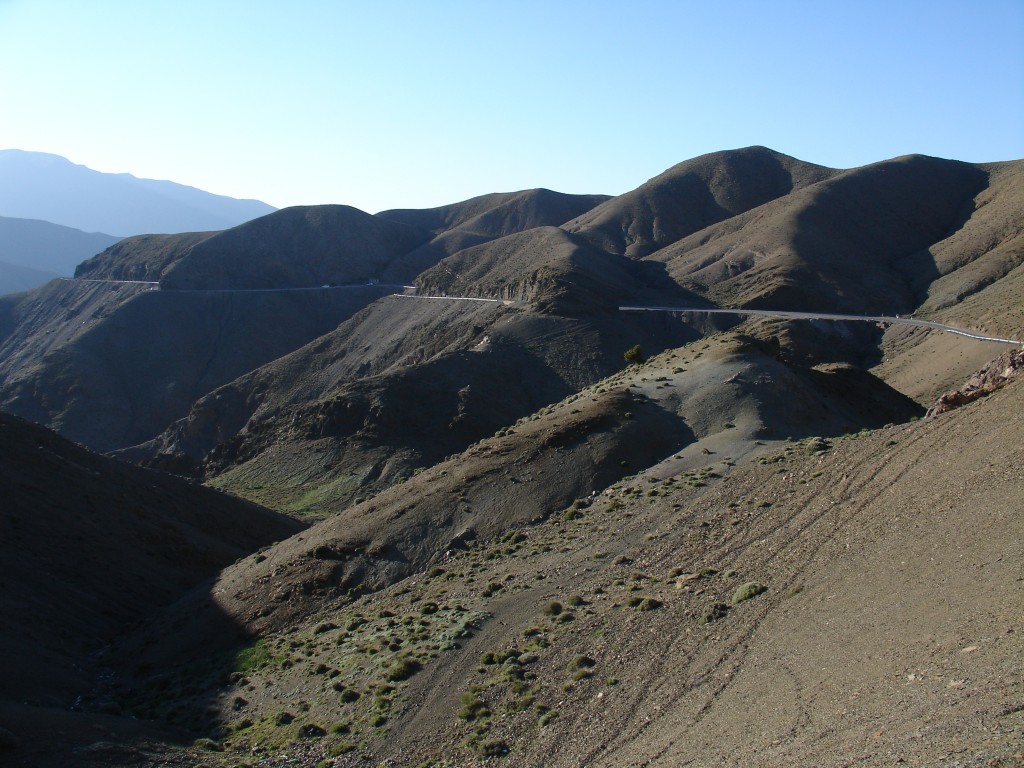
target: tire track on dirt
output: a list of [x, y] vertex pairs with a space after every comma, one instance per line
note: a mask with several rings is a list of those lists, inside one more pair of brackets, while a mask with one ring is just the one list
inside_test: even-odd
[[[916, 449], [914, 459], [892, 472], [884, 471], [894, 468], [889, 456], [876, 453], [845, 467], [845, 477], [864, 478], [861, 482], [839, 488], [839, 495], [798, 526], [796, 535], [787, 535], [786, 529], [805, 516], [814, 499], [823, 495], [821, 490], [810, 491], [786, 502], [795, 506], [790, 514], [767, 530], [761, 529], [739, 541], [727, 543], [713, 554], [712, 561], [722, 564], [737, 559], [759, 543], [782, 538], [769, 552], [759, 551], [750, 563], [755, 571], [778, 572], [771, 564], [796, 558], [796, 567], [788, 583], [774, 589], [775, 600], [764, 605], [741, 632], [732, 634], [727, 645], [713, 662], [702, 669], [690, 669], [690, 679], [698, 679], [698, 685], [680, 685], [666, 680], [665, 684], [633, 698], [630, 707], [638, 713], [644, 701], [655, 700], [663, 702], [662, 711], [678, 711], [677, 705], [693, 695], [703, 682], [714, 679], [719, 681], [689, 719], [685, 731], [695, 728], [707, 717], [743, 667], [751, 641], [769, 616], [778, 606], [784, 589], [799, 581], [827, 541], [860, 517], [889, 488], [913, 470], [943, 437], [921, 431], [912, 436], [911, 446], [929, 437], [926, 447]], [[630, 721], [637, 727], [629, 736], [618, 733], [619, 744], [616, 749], [607, 752], [607, 743], [600, 744], [586, 754], [585, 766], [597, 759], [607, 761], [624, 751], [631, 754], [650, 746], [649, 730], [659, 727], [657, 718], [637, 723], [639, 714]], [[800, 540], [820, 524], [827, 522], [830, 526], [830, 537], [824, 537], [820, 544], [806, 551], [799, 552]], [[677, 739], [666, 734], [668, 741], [646, 758], [644, 765], [663, 759], [672, 752]], [[682, 641], [673, 645], [667, 656], [690, 650], [688, 641]], [[832, 513], [853, 500], [857, 502], [851, 510], [838, 519]], [[658, 664], [649, 679], [664, 679], [664, 664]], [[790, 669], [789, 676], [796, 688], [800, 688], [797, 676]], [[808, 717], [806, 707], [797, 706], [804, 719]]]

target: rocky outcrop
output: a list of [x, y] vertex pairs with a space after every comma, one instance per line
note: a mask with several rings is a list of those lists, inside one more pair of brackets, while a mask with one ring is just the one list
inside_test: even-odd
[[1017, 349], [1003, 354], [973, 376], [960, 389], [948, 391], [940, 397], [928, 413], [928, 417], [933, 417], [962, 406], [993, 393], [1020, 375], [1024, 369], [1024, 349]]

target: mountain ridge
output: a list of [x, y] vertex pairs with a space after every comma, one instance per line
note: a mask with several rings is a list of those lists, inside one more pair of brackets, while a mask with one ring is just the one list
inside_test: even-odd
[[173, 182], [138, 178], [130, 174], [107, 174], [79, 165], [57, 155], [13, 149], [0, 150], [0, 216], [43, 220], [89, 232], [107, 232], [120, 237], [134, 234], [224, 229], [273, 211], [273, 207], [256, 200], [242, 200], [214, 194]]
[[35, 219], [22, 219], [0, 216], [0, 263], [6, 271], [0, 278], [0, 295], [34, 288], [57, 276], [72, 276], [78, 263], [114, 244], [119, 238], [99, 232], [88, 233]]

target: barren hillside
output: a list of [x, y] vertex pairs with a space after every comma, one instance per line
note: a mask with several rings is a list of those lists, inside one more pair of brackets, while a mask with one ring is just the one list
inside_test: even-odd
[[[265, 765], [380, 763], [470, 766], [489, 755], [505, 755], [509, 765], [764, 765], [1013, 764], [1022, 727], [1021, 555], [1020, 385], [943, 416], [831, 440], [814, 436], [793, 442], [754, 440], [748, 424], [724, 425], [695, 445], [677, 452], [680, 424], [665, 424], [665, 408], [674, 398], [660, 377], [682, 366], [720, 373], [731, 342], [717, 348], [676, 350], [574, 397], [359, 507], [225, 570], [212, 590], [195, 594], [120, 647], [121, 653], [162, 670], [158, 688], [144, 676], [124, 701], [138, 713], [159, 714], [207, 734], [220, 753], [203, 753], [207, 763], [232, 765], [256, 747]], [[262, 638], [247, 654], [210, 655], [209, 632], [200, 618], [244, 620]], [[190, 653], [190, 637], [207, 638]]]
[[[7, 656], [24, 662], [0, 696], [0, 763], [29, 766], [473, 766], [758, 766], [1024, 766], [1024, 540], [1019, 353], [977, 376], [988, 395], [933, 419], [925, 409], [1012, 346], [884, 321], [708, 314], [713, 307], [910, 315], [1022, 340], [1024, 161], [979, 165], [914, 155], [847, 170], [824, 169], [756, 146], [693, 158], [617, 199], [537, 190], [490, 195], [430, 210], [366, 214], [343, 205], [285, 210], [225, 232], [128, 239], [83, 265], [77, 280], [0, 300], [0, 405], [151, 470], [104, 459], [14, 418], [1, 422], [5, 494], [0, 579], [15, 601]], [[306, 521], [310, 527], [199, 486], [199, 481]], [[694, 311], [619, 311], [622, 305], [685, 307]]]

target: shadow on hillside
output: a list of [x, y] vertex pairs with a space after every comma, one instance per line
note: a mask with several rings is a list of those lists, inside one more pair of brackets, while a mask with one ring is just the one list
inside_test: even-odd
[[975, 212], [974, 197], [987, 186], [988, 174], [969, 164], [915, 155], [846, 173], [819, 190], [812, 203], [799, 210], [792, 235], [793, 249], [807, 263], [799, 278], [801, 309], [886, 315], [905, 314], [913, 311], [927, 296], [928, 287], [941, 275], [932, 248], [964, 227]]
[[850, 430], [877, 429], [889, 424], [902, 423], [924, 416], [926, 409], [916, 402], [869, 372], [855, 367], [848, 367], [837, 370], [819, 370], [812, 368], [806, 370], [805, 374], [816, 388], [824, 394], [833, 396], [837, 402], [845, 403]]
[[[262, 652], [255, 638], [225, 612], [214, 597], [210, 585], [205, 585], [121, 638], [111, 650], [113, 673], [109, 696], [126, 716], [170, 727], [179, 745], [189, 745], [199, 738], [221, 740], [226, 737], [218, 705], [223, 689], [242, 680]], [[245, 707], [238, 700], [230, 705], [239, 710]]]

